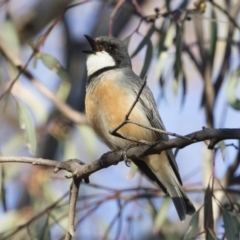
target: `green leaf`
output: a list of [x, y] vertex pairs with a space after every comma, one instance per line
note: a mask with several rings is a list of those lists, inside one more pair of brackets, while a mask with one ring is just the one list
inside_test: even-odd
[[153, 230], [155, 234], [159, 232], [165, 222], [169, 208], [170, 204], [171, 203], [170, 198], [164, 198], [164, 199], [157, 214], [154, 222], [154, 226]]
[[62, 99], [60, 100], [65, 101], [67, 98], [69, 94], [71, 87], [70, 83], [65, 81], [61, 81], [58, 87], [57, 93], [56, 94], [57, 98]]
[[214, 21], [218, 19], [216, 19], [216, 15], [214, 9], [215, 8], [212, 8], [211, 17], [212, 21], [209, 22], [211, 22], [210, 35], [210, 43], [209, 50], [210, 62], [209, 62], [211, 65], [211, 72], [213, 69], [214, 59], [216, 47], [217, 39], [218, 28], [216, 27], [218, 26], [216, 21]]
[[187, 7], [189, 0], [186, 0], [182, 1], [182, 2], [178, 8], [183, 9], [185, 9]]
[[140, 51], [145, 45], [149, 44], [149, 41], [151, 41], [150, 39], [155, 30], [155, 28], [154, 23], [151, 28], [149, 30], [147, 34], [142, 40], [136, 49], [131, 55], [131, 59], [132, 58], [137, 55]]
[[146, 208], [150, 215], [152, 220], [154, 221], [154, 218], [155, 220], [157, 214], [157, 210], [154, 204], [153, 203], [153, 199], [148, 198], [146, 199], [148, 203]]
[[182, 68], [182, 82], [181, 80], [182, 84], [182, 89], [183, 87], [182, 94], [181, 104], [183, 107], [186, 98], [187, 88], [187, 81], [185, 73], [185, 72]]
[[150, 39], [149, 42], [147, 44], [147, 48], [145, 56], [144, 64], [140, 74], [140, 78], [144, 79], [143, 78], [147, 75], [146, 74], [151, 62], [153, 53], [153, 47]]
[[132, 35], [131, 33], [130, 35], [123, 40], [124, 45], [125, 43], [126, 48], [128, 48]]
[[131, 165], [129, 174], [127, 175], [127, 179], [131, 179], [133, 176], [134, 178], [134, 176], [136, 173], [138, 169], [138, 167], [132, 162], [131, 161]]
[[4, 166], [6, 165], [1, 164], [0, 167], [0, 194], [1, 202], [3, 207], [3, 211], [6, 212], [7, 212], [7, 206], [6, 191], [5, 182], [6, 181], [5, 177], [6, 179], [5, 174], [6, 176], [5, 171], [5, 170]]
[[170, 27], [170, 22], [168, 18], [165, 18], [161, 28], [159, 36], [158, 49], [158, 55], [162, 53], [164, 51], [166, 51], [165, 41], [167, 36], [168, 31]]
[[223, 141], [219, 141], [221, 142], [217, 142], [219, 143], [217, 144], [220, 149], [223, 161], [225, 160], [225, 149], [226, 151], [225, 142]]
[[25, 106], [19, 102], [17, 102], [17, 109], [19, 120], [19, 122], [20, 128], [24, 130], [25, 132], [25, 140], [26, 144], [28, 147], [31, 154], [35, 155], [36, 153], [36, 148], [37, 144], [36, 137], [35, 129], [33, 119], [31, 115]]
[[212, 230], [214, 229], [208, 229], [206, 233], [206, 240], [219, 240], [216, 236], [214, 231]]
[[[228, 104], [234, 109], [236, 110], [240, 110], [240, 99], [238, 98], [237, 97], [235, 91], [237, 87], [238, 81], [238, 80], [240, 77], [240, 65], [230, 76], [229, 80], [228, 81], [226, 92], [226, 96]], [[238, 96], [239, 98], [239, 93]]]
[[180, 25], [176, 23], [176, 53], [174, 67], [174, 77], [177, 82], [180, 74], [182, 70], [182, 42], [183, 30], [183, 26], [178, 26]]
[[188, 229], [185, 235], [184, 236], [184, 240], [186, 240], [195, 239], [198, 234], [199, 217], [200, 211], [199, 209], [198, 211], [196, 211], [194, 215], [192, 217], [190, 221]]
[[2, 24], [0, 28], [1, 38], [9, 49], [11, 49], [11, 52], [13, 52], [18, 55], [19, 53], [20, 48], [20, 44], [18, 36], [17, 31], [13, 22], [10, 16], [7, 16], [6, 21]]
[[51, 240], [51, 235], [50, 230], [51, 228], [49, 222], [48, 217], [47, 217], [42, 228], [41, 230], [40, 228], [40, 233], [39, 240]]
[[237, 219], [230, 215], [226, 209], [222, 208], [223, 222], [224, 220], [225, 233], [227, 240], [229, 240], [238, 239], [239, 235], [239, 231], [237, 225]]
[[[17, 31], [13, 22], [10, 16], [7, 16], [7, 17], [3, 24], [0, 25], [0, 36], [2, 43], [3, 44], [4, 44], [6, 48], [10, 49], [11, 52], [14, 57], [15, 54], [17, 58], [18, 57], [20, 52], [20, 44]], [[14, 79], [17, 75], [19, 73], [19, 69], [18, 69], [12, 64], [8, 61], [6, 63], [7, 67], [7, 71], [10, 79]], [[8, 101], [6, 98], [6, 103], [8, 103]], [[7, 77], [5, 76], [4, 76], [3, 79]], [[7, 96], [9, 95], [8, 93]]]
[[60, 78], [61, 79], [65, 81], [68, 81], [69, 77], [68, 74], [65, 69], [56, 58], [48, 54], [42, 53], [38, 53], [36, 56], [36, 58], [41, 60], [45, 66], [56, 73]]

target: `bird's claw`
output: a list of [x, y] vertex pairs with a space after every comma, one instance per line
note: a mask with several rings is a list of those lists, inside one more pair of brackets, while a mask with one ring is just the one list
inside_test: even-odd
[[121, 156], [127, 167], [130, 167], [131, 165], [131, 160], [127, 158], [127, 150], [130, 148], [128, 147], [127, 149], [123, 150]]

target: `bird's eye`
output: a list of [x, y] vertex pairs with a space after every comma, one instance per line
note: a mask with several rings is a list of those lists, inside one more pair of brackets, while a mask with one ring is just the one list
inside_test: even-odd
[[110, 45], [108, 49], [110, 49], [108, 50], [112, 52], [116, 51], [116, 47], [114, 45]]

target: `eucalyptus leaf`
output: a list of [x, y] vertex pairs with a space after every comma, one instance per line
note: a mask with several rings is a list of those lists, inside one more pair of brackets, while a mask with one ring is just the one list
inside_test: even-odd
[[154, 23], [151, 28], [149, 30], [147, 34], [142, 40], [136, 49], [131, 55], [131, 59], [132, 58], [138, 54], [143, 48], [144, 46], [149, 44], [149, 41], [151, 41], [150, 39], [153, 34], [155, 30], [155, 28]]
[[129, 179], [133, 178], [136, 173], [138, 169], [138, 167], [132, 162], [131, 161], [130, 171], [126, 178]]
[[131, 34], [123, 40], [124, 45], [125, 43], [126, 48], [128, 48], [131, 38], [132, 34]]
[[239, 239], [239, 230], [237, 226], [237, 219], [230, 215], [226, 209], [222, 208], [223, 222], [224, 220], [225, 233], [227, 240]]
[[219, 143], [217, 144], [220, 149], [223, 161], [225, 160], [226, 151], [225, 153], [226, 149], [225, 142], [223, 141], [219, 141], [221, 142], [217, 142]]
[[185, 72], [182, 68], [182, 94], [181, 105], [183, 106], [185, 102], [187, 91], [187, 81], [185, 73]]
[[240, 110], [240, 95], [236, 96], [235, 90], [239, 81], [240, 75], [240, 66], [231, 74], [227, 84], [226, 95], [227, 101], [230, 106], [234, 109], [236, 110]]
[[176, 51], [174, 67], [174, 77], [176, 81], [178, 81], [180, 73], [181, 73], [182, 67], [182, 58], [181, 60], [182, 52], [182, 45], [183, 31], [183, 27], [176, 23]]
[[195, 212], [190, 221], [188, 229], [185, 235], [184, 236], [184, 240], [186, 240], [195, 239], [198, 233], [199, 218], [200, 210], [199, 210]]
[[10, 16], [8, 15], [6, 20], [5, 20], [3, 24], [1, 24], [0, 30], [0, 34], [1, 38], [9, 49], [11, 49], [11, 51], [18, 55], [20, 51], [20, 42], [18, 36], [17, 31], [13, 22]]
[[215, 8], [212, 8], [211, 17], [212, 21], [210, 21], [211, 26], [210, 31], [210, 39], [209, 54], [210, 58], [211, 70], [213, 70], [214, 60], [215, 53], [217, 40], [217, 36], [218, 30], [217, 26], [218, 26], [216, 21], [217, 21], [216, 15], [214, 9]]
[[19, 123], [20, 127], [24, 130], [25, 134], [25, 141], [27, 146], [28, 146], [30, 153], [34, 155], [36, 154], [37, 142], [36, 137], [35, 128], [32, 116], [31, 115], [28, 110], [22, 103], [18, 102], [17, 104], [17, 108]]
[[155, 234], [159, 232], [165, 222], [169, 208], [170, 204], [171, 203], [170, 198], [164, 198], [164, 199], [161, 205], [157, 214], [154, 222], [154, 226], [153, 230]]
[[166, 20], [165, 18], [161, 28], [159, 36], [158, 49], [158, 55], [162, 53], [162, 52], [167, 50], [166, 45], [165, 47], [165, 42], [169, 28], [170, 28], [170, 24], [169, 19], [166, 18]]
[[56, 58], [51, 55], [44, 53], [39, 53], [36, 55], [37, 59], [40, 59], [47, 68], [53, 71], [59, 76], [61, 80], [68, 81], [69, 79], [68, 73], [67, 73], [65, 69]]
[[145, 56], [144, 64], [140, 74], [140, 78], [142, 78], [142, 79], [146, 76], [148, 68], [149, 68], [152, 58], [153, 52], [153, 47], [150, 39], [149, 42], [147, 44], [147, 48]]
[[38, 239], [41, 240], [49, 240], [53, 239], [51, 237], [51, 232], [50, 234], [51, 227], [49, 223], [48, 217], [47, 217], [41, 230], [40, 231], [40, 235]]

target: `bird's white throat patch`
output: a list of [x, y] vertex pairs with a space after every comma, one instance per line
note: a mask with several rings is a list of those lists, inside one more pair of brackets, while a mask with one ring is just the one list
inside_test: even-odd
[[87, 64], [87, 70], [88, 76], [92, 75], [92, 74], [101, 69], [107, 67], [115, 66], [116, 64], [114, 60], [110, 54], [105, 51], [100, 51], [102, 52], [97, 52], [94, 54], [90, 54], [87, 59], [86, 66]]

